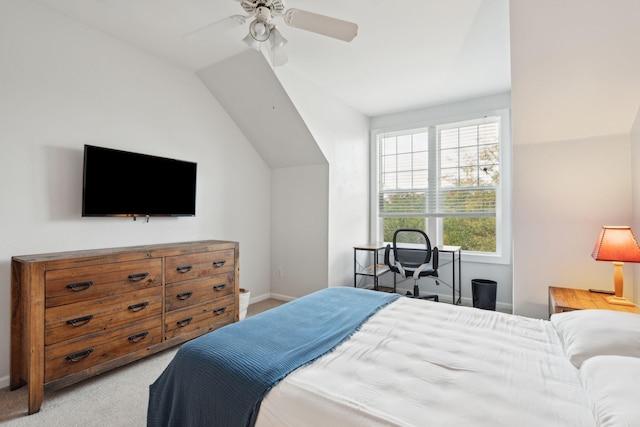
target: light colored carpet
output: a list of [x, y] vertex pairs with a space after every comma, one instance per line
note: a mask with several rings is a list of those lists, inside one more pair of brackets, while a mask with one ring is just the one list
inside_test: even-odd
[[[6, 388], [0, 390], [0, 425], [37, 427], [114, 426], [145, 426], [149, 385], [155, 381], [172, 359], [178, 347], [175, 347], [93, 378], [81, 382], [60, 390], [46, 392], [40, 412], [27, 416], [28, 395], [26, 386], [11, 392]], [[248, 306], [247, 317], [282, 304], [284, 302], [270, 299]]]

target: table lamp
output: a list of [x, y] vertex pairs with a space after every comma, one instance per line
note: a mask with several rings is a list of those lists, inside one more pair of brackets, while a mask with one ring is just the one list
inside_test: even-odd
[[633, 306], [634, 304], [623, 297], [623, 272], [622, 267], [625, 262], [640, 262], [640, 248], [634, 234], [629, 226], [603, 226], [592, 253], [592, 257], [597, 261], [611, 261], [614, 266], [614, 287], [615, 295], [610, 297], [607, 301], [611, 304]]

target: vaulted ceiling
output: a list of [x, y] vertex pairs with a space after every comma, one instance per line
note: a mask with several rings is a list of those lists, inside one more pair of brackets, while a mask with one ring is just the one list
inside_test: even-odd
[[512, 97], [514, 144], [578, 139], [630, 133], [640, 105], [640, 4], [638, 0], [603, 1], [599, 0], [511, 0], [511, 37]]
[[[640, 11], [640, 3], [636, 0], [479, 0], [399, 0], [394, 2], [378, 0], [286, 0], [286, 8], [297, 8], [358, 23], [358, 37], [348, 43], [287, 26], [277, 17], [281, 34], [290, 41], [285, 47], [289, 61], [284, 65], [363, 114], [372, 117], [512, 90], [513, 108], [520, 119], [513, 124], [515, 142], [541, 142], [629, 132], [640, 103], [640, 32], [637, 21]], [[30, 0], [153, 54], [197, 72], [248, 50], [243, 41], [249, 23], [197, 42], [190, 41], [183, 36], [226, 17], [244, 13], [237, 0]]]
[[[359, 27], [357, 37], [349, 43], [290, 27], [277, 17], [275, 21], [288, 43], [285, 47], [290, 68], [368, 117], [507, 91], [510, 87], [508, 0], [403, 0], [394, 2], [378, 0], [286, 0], [286, 8], [297, 8], [357, 23]], [[241, 41], [247, 33], [248, 23], [199, 41], [184, 39], [184, 35], [229, 16], [245, 13], [236, 0], [31, 0], [39, 4], [176, 64], [197, 71], [250, 49]]]

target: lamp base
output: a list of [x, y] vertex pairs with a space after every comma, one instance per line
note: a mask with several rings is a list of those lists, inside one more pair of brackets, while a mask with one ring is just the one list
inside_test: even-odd
[[612, 296], [607, 299], [608, 304], [620, 305], [629, 306], [635, 306], [635, 304], [623, 297], [620, 297]]

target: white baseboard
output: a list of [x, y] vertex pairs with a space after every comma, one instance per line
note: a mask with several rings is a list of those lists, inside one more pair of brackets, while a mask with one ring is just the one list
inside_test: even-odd
[[[271, 298], [283, 301], [291, 301], [296, 299], [296, 297], [273, 293], [268, 293], [259, 296], [250, 298], [250, 304], [251, 304], [266, 300]], [[513, 313], [513, 307], [511, 303], [507, 303], [498, 301], [496, 303], [496, 311], [511, 314]], [[436, 293], [435, 294], [439, 296], [439, 301], [452, 304], [453, 298], [451, 294]], [[461, 305], [470, 307], [473, 306], [472, 299], [467, 297], [461, 297]], [[403, 295], [409, 290], [398, 287], [396, 292]]]
[[292, 297], [280, 294], [270, 293], [269, 296], [269, 298], [271, 298], [283, 301], [291, 301], [297, 299], [296, 297]]
[[287, 296], [284, 295], [271, 293], [267, 293], [259, 296], [253, 297], [253, 295], [250, 299], [250, 304], [252, 304], [260, 302], [271, 298], [283, 301], [291, 301], [297, 298], [293, 297]]
[[0, 377], [0, 389], [3, 389], [9, 387], [10, 383], [10, 376], [8, 375], [6, 376]]

